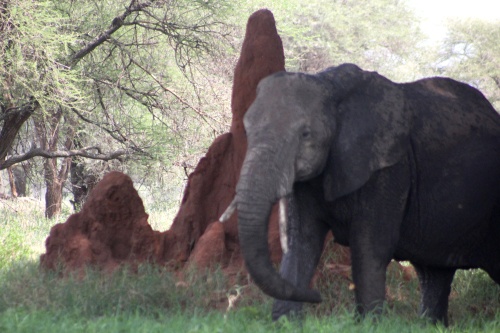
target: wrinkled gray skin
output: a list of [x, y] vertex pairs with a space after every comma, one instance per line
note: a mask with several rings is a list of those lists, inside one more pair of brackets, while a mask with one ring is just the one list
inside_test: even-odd
[[[322, 299], [309, 285], [320, 256], [326, 232], [332, 229], [336, 242], [350, 246], [352, 257], [352, 269], [358, 314], [380, 310], [385, 296], [386, 268], [391, 259], [408, 260], [415, 266], [422, 289], [421, 313], [435, 321], [447, 322], [448, 297], [455, 269], [482, 268], [499, 284], [500, 276], [500, 117], [480, 92], [468, 85], [445, 78], [432, 78], [405, 84], [396, 84], [374, 72], [366, 72], [351, 64], [345, 64], [314, 75], [279, 72], [259, 82], [256, 99], [244, 117], [244, 123], [248, 139], [248, 149], [242, 169], [235, 200], [238, 211], [239, 236], [247, 267], [256, 284], [267, 294], [277, 299], [273, 309], [273, 318], [300, 312], [302, 302], [318, 302]], [[275, 271], [269, 258], [267, 239], [268, 218], [273, 204], [282, 197], [288, 197], [288, 250], [282, 261], [280, 274]]]

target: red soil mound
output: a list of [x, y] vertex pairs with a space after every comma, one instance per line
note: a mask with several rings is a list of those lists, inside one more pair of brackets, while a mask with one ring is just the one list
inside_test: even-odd
[[61, 264], [68, 270], [78, 270], [82, 272], [86, 265], [96, 266], [110, 271], [124, 263], [132, 264], [149, 260], [156, 260], [161, 257], [161, 248], [159, 240], [161, 236], [159, 232], [153, 231], [147, 220], [148, 216], [145, 212], [143, 204], [129, 177], [119, 172], [110, 172], [96, 185], [88, 199], [79, 213], [71, 215], [65, 223], [55, 225], [51, 230], [46, 242], [46, 253], [41, 256], [41, 263], [43, 267], [54, 269]]

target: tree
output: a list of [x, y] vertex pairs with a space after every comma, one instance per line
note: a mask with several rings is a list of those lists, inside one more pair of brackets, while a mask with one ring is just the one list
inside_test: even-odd
[[67, 106], [69, 101], [79, 98], [75, 84], [77, 77], [67, 70], [59, 60], [60, 47], [71, 40], [65, 35], [58, 34], [57, 25], [64, 25], [64, 21], [59, 21], [46, 2], [19, 1], [0, 1], [0, 8], [0, 62], [0, 76], [2, 81], [0, 107], [0, 121], [2, 126], [0, 132], [0, 169], [6, 168], [21, 160], [12, 159], [13, 155], [6, 158], [23, 124], [36, 112], [42, 112], [56, 105]]
[[[427, 70], [425, 63], [428, 59], [426, 49], [421, 45], [424, 37], [419, 28], [419, 21], [413, 11], [402, 0], [334, 0], [316, 0], [306, 1], [290, 0], [288, 1], [273, 1], [273, 5], [266, 5], [273, 10], [277, 21], [278, 29], [283, 40], [287, 61], [287, 69], [297, 71], [316, 72], [328, 67], [347, 62], [356, 64], [367, 70], [375, 70], [394, 80], [411, 80], [422, 76]], [[254, 1], [260, 4], [263, 1]]]
[[[225, 2], [216, 2], [171, 0], [167, 1], [121, 1], [113, 3], [61, 1], [55, 4], [49, 1], [36, 2], [16, 0], [0, 2], [1, 23], [0, 30], [2, 34], [0, 75], [3, 80], [0, 122], [0, 170], [38, 156], [50, 159], [44, 166], [48, 191], [58, 191], [63, 188], [58, 185], [52, 190], [48, 188], [65, 181], [70, 157], [77, 156], [99, 160], [112, 160], [135, 154], [151, 159], [158, 159], [160, 143], [179, 139], [179, 133], [162, 131], [157, 128], [175, 128], [179, 121], [179, 113], [170, 112], [176, 108], [196, 114], [209, 124], [210, 116], [168, 85], [180, 76], [189, 85], [194, 58], [210, 52], [215, 36], [224, 36], [223, 25], [217, 18], [224, 14]], [[16, 152], [9, 151], [16, 141], [27, 140], [18, 136], [21, 128], [31, 117], [34, 121], [39, 145], [31, 145], [26, 151]], [[62, 169], [55, 173], [55, 158], [65, 158]], [[78, 149], [72, 149], [75, 136], [81, 144]], [[47, 201], [47, 212], [55, 204]], [[186, 117], [180, 114], [180, 120], [184, 121]], [[56, 173], [60, 178], [54, 181]]]
[[497, 110], [500, 110], [500, 21], [486, 21], [474, 19], [458, 20], [450, 21], [448, 25], [448, 33], [445, 38], [440, 60], [438, 63], [439, 70], [444, 75], [449, 76], [468, 83], [476, 87], [484, 93]]

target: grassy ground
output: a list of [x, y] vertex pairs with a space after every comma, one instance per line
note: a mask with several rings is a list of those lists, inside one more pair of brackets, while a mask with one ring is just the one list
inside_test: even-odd
[[[45, 221], [41, 208], [36, 202], [27, 201], [21, 202], [5, 201], [0, 203], [0, 332], [239, 332], [438, 332], [445, 331], [444, 327], [429, 325], [417, 315], [419, 293], [417, 280], [404, 281], [398, 270], [389, 270], [386, 313], [379, 319], [366, 319], [360, 322], [355, 321], [353, 313], [353, 292], [349, 289], [350, 281], [339, 275], [331, 275], [326, 267], [317, 281], [325, 302], [318, 306], [307, 306], [305, 319], [301, 323], [284, 319], [274, 323], [269, 318], [272, 301], [252, 285], [241, 286], [230, 284], [219, 271], [202, 274], [191, 272], [184, 276], [182, 283], [170, 272], [162, 268], [149, 265], [142, 266], [136, 274], [125, 268], [111, 275], [104, 275], [90, 270], [85, 278], [60, 278], [56, 272], [46, 272], [39, 269], [38, 263], [39, 255], [44, 252], [44, 241], [52, 224], [59, 221]], [[450, 303], [450, 332], [500, 332], [500, 289], [481, 271], [458, 272], [454, 283]]]

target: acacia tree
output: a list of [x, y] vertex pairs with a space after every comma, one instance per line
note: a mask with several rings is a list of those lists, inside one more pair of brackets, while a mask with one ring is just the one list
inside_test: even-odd
[[487, 21], [475, 19], [469, 19], [465, 20], [453, 20], [448, 23], [448, 33], [444, 41], [438, 68], [441, 74], [453, 77], [459, 80], [467, 82], [481, 90], [495, 107], [500, 111], [500, 21]]
[[[28, 119], [37, 111], [41, 112], [55, 105], [64, 105], [66, 101], [78, 98], [71, 73], [65, 71], [58, 59], [60, 45], [69, 41], [68, 36], [58, 34], [50, 17], [50, 8], [45, 8], [48, 12], [35, 10], [43, 7], [30, 2], [16, 1], [0, 1], [0, 8], [0, 62], [0, 75], [2, 83], [0, 105], [1, 109], [0, 120], [2, 126], [0, 132], [0, 169], [6, 168], [18, 162], [10, 156], [6, 158], [21, 128]], [[68, 89], [60, 89], [64, 84]]]
[[[375, 70], [395, 80], [412, 80], [430, 72], [425, 63], [430, 62], [429, 52], [421, 44], [424, 38], [419, 27], [419, 21], [412, 9], [399, 0], [359, 0], [355, 1], [335, 0], [313, 0], [309, 1], [290, 0], [286, 1], [276, 1], [274, 12], [277, 22], [278, 30], [283, 40], [288, 69], [313, 73], [328, 67], [347, 62], [356, 64], [368, 70]], [[261, 5], [265, 1], [255, 1]]]
[[[3, 80], [0, 121], [0, 170], [35, 157], [44, 157], [45, 182], [47, 187], [46, 204], [46, 216], [51, 217], [59, 211], [62, 186], [67, 176], [71, 157], [76, 156], [99, 160], [112, 160], [136, 154], [152, 159], [159, 152], [158, 142], [176, 138], [175, 128], [180, 120], [169, 112], [178, 107], [198, 115], [206, 123], [215, 128], [214, 122], [203, 110], [168, 85], [175, 79], [184, 78], [189, 84], [190, 73], [194, 58], [206, 53], [213, 48], [215, 36], [224, 36], [223, 25], [217, 18], [224, 13], [224, 1], [215, 2], [171, 0], [159, 1], [118, 1], [113, 4], [88, 1], [62, 1], [55, 4], [48, 1], [36, 2], [15, 0], [0, 2], [2, 43], [0, 52], [0, 75]], [[19, 136], [21, 127], [29, 120], [33, 120], [37, 142], [31, 145], [23, 145], [26, 151], [11, 151], [12, 147], [27, 138]], [[156, 126], [175, 130], [165, 135]], [[56, 158], [63, 158], [59, 170]]]

